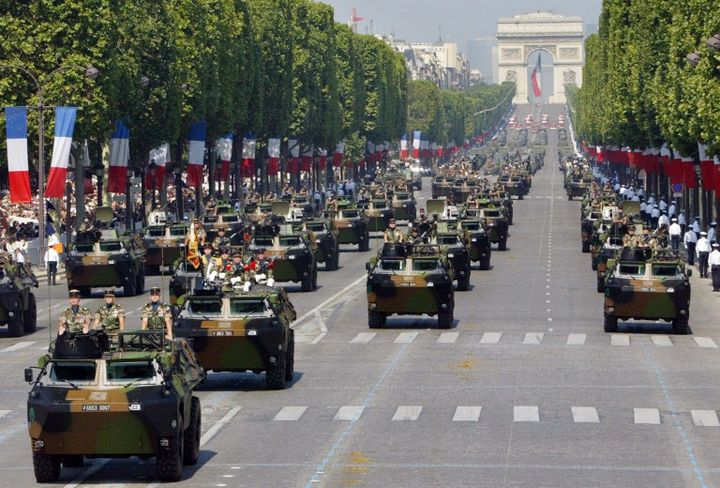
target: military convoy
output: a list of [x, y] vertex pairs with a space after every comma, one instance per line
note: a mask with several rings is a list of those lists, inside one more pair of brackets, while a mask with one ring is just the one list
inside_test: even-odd
[[1, 262], [0, 267], [0, 324], [7, 325], [9, 337], [18, 337], [35, 331], [37, 324], [37, 311], [36, 298], [32, 288], [38, 287], [38, 281], [29, 269], [23, 265], [13, 262], [10, 256], [3, 254], [0, 258]]
[[158, 274], [162, 267], [171, 267], [175, 261], [183, 257], [185, 252], [185, 245], [184, 241], [189, 229], [188, 224], [176, 224], [172, 225], [151, 225], [146, 228], [143, 233], [143, 244], [146, 252], [145, 261], [145, 275]]

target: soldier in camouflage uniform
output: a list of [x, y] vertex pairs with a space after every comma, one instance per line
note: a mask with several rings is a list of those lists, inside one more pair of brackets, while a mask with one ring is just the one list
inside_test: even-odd
[[161, 330], [165, 329], [166, 336], [169, 340], [173, 338], [172, 321], [172, 312], [169, 305], [160, 301], [160, 287], [153, 287], [150, 291], [151, 301], [144, 306], [141, 311], [141, 328], [144, 330]]
[[631, 248], [637, 247], [638, 243], [638, 238], [635, 234], [635, 226], [628, 226], [628, 233], [623, 236], [623, 246]]
[[72, 333], [85, 333], [89, 332], [91, 324], [91, 313], [89, 309], [80, 306], [80, 292], [76, 289], [71, 289], [69, 293], [70, 306], [64, 310], [60, 316], [58, 323], [58, 335], [63, 335], [66, 331]]
[[125, 313], [122, 307], [115, 302], [115, 294], [113, 289], [107, 289], [104, 294], [105, 304], [98, 309], [95, 315], [94, 329], [102, 329], [109, 335], [115, 335], [119, 332], [125, 330]]
[[219, 253], [221, 249], [222, 249], [230, 245], [230, 239], [226, 236], [225, 232], [226, 232], [225, 228], [221, 227], [218, 231], [218, 233], [212, 243], [212, 248], [214, 249], [215, 253]]
[[396, 227], [396, 221], [393, 217], [389, 222], [389, 227], [385, 230], [384, 235], [384, 243], [403, 243], [403, 235], [401, 231]]

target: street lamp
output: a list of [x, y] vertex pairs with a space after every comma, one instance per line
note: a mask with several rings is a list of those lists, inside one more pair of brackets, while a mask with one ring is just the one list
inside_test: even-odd
[[[40, 83], [40, 77], [35, 74], [24, 66], [20, 65], [11, 64], [9, 65], [0, 65], [0, 69], [17, 69], [22, 71], [32, 79], [37, 89], [36, 95], [38, 99], [38, 105], [30, 108], [37, 109], [39, 114], [38, 133], [39, 138], [38, 157], [38, 175], [39, 197], [38, 219], [40, 256], [43, 256], [43, 250], [45, 247], [45, 200], [44, 196], [45, 192], [44, 143], [44, 113], [45, 109], [51, 109], [55, 107], [44, 105], [44, 95], [47, 84], [56, 74], [69, 69], [82, 70], [86, 78], [95, 79], [99, 75], [100, 71], [92, 65], [85, 67], [77, 65], [69, 65], [61, 66], [57, 68], [44, 77], [44, 83]], [[66, 232], [71, 232], [67, 228]], [[69, 207], [67, 211], [69, 214]]]

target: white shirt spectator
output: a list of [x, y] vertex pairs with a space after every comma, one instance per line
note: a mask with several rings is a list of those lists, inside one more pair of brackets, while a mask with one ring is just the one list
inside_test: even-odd
[[640, 211], [642, 212], [646, 212], [647, 206], [648, 205], [644, 202], [641, 202], [640, 207]]
[[710, 243], [707, 239], [706, 237], [702, 237], [697, 241], [696, 248], [696, 254], [699, 258], [699, 253], [703, 252], [707, 252], [709, 253], [711, 251], [711, 247]]
[[714, 227], [710, 227], [707, 232], [707, 238], [710, 243], [714, 242], [716, 239], [716, 232]]
[[662, 210], [666, 210], [668, 206], [665, 200], [661, 200], [658, 205], [661, 211]]
[[687, 244], [690, 243], [696, 243], [697, 241], [697, 234], [691, 229], [690, 229], [685, 233], [684, 238], [684, 245], [687, 250]]
[[681, 227], [677, 222], [673, 222], [669, 227], [668, 231], [670, 236], [676, 236], [680, 237], [682, 231]]
[[693, 230], [696, 234], [699, 234], [700, 230], [700, 225], [698, 220], [694, 220], [691, 226]]
[[668, 212], [668, 216], [671, 218], [675, 217], [676, 207], [674, 203], [672, 203], [669, 207]]
[[720, 251], [716, 248], [709, 254], [708, 261], [708, 265], [711, 266], [720, 266]]
[[655, 198], [652, 196], [647, 199], [647, 203], [650, 205], [654, 205], [655, 201]]
[[634, 202], [638, 202], [640, 201], [640, 197], [638, 195], [634, 195], [631, 200]]
[[670, 221], [669, 217], [665, 214], [664, 214], [660, 216], [658, 220], [658, 228], [664, 226], [662, 225], [669, 226], [670, 222]]
[[44, 259], [44, 261], [46, 265], [46, 267], [49, 262], [59, 262], [60, 258], [58, 253], [53, 247], [49, 247], [45, 254]]
[[660, 211], [658, 207], [656, 206], [654, 206], [651, 212], [651, 217], [654, 218], [659, 218], [660, 216]]
[[684, 212], [681, 211], [678, 217], [678, 222], [682, 227], [682, 225], [686, 225], [686, 218]]

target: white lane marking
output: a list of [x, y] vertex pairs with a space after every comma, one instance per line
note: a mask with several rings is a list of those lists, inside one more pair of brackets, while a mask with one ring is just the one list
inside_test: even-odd
[[567, 340], [566, 345], [584, 345], [587, 337], [587, 334], [583, 333], [571, 333], [570, 335], [569, 333]]
[[364, 333], [359, 333], [349, 342], [352, 344], [367, 343], [373, 339], [377, 334], [377, 333], [372, 332], [374, 333], [362, 332]]
[[77, 488], [81, 483], [101, 469], [111, 460], [108, 458], [103, 458], [95, 461], [88, 469], [84, 471], [69, 483], [62, 488]]
[[0, 350], [0, 353], [11, 352], [20, 350], [32, 345], [36, 343], [36, 341], [22, 341], [13, 345], [3, 348], [5, 349]]
[[361, 416], [364, 410], [365, 406], [341, 406], [338, 410], [333, 420], [348, 421], [354, 421], [358, 420]]
[[316, 336], [311, 342], [310, 340], [310, 344], [316, 344], [320, 342], [327, 334], [327, 332], [322, 332]]
[[419, 417], [422, 411], [423, 407], [421, 406], [399, 406], [396, 411], [392, 418], [392, 421], [416, 421]]
[[459, 336], [459, 332], [444, 332], [438, 337], [437, 342], [437, 343], [444, 344], [451, 344], [455, 343], [455, 342]]
[[500, 340], [502, 333], [498, 332], [488, 332], [484, 333], [480, 341], [481, 344], [497, 344]]
[[11, 413], [11, 410], [0, 410], [0, 418], [4, 417], [10, 413]]
[[634, 424], [651, 424], [655, 425], [660, 424], [660, 414], [658, 409], [654, 408], [634, 408]]
[[409, 344], [413, 342], [417, 336], [418, 336], [419, 332], [416, 331], [412, 332], [404, 332], [400, 333], [397, 337], [392, 343], [399, 344]]
[[673, 345], [672, 341], [671, 341], [670, 337], [666, 336], [658, 335], [652, 335], [651, 339], [655, 346], [664, 347], [672, 347]]
[[614, 346], [629, 346], [630, 342], [630, 336], [626, 334], [615, 334], [611, 335], [611, 345]]
[[454, 414], [452, 421], [457, 422], [478, 422], [481, 412], [482, 406], [458, 406]]
[[542, 341], [544, 334], [539, 332], [529, 332], [531, 333], [526, 333], [523, 342], [523, 344], [529, 345], [533, 345], [540, 344]]
[[693, 337], [694, 340], [699, 347], [704, 348], [715, 348], [719, 347], [717, 345], [712, 338], [706, 337]]
[[239, 406], [233, 408], [229, 411], [209, 429], [201, 437], [200, 442], [200, 446], [203, 447], [225, 426], [237, 415], [242, 408], [243, 407]]
[[720, 422], [718, 418], [717, 414], [715, 410], [691, 410], [691, 413], [694, 425], [698, 427], [720, 427]]
[[577, 407], [573, 406], [575, 407], [571, 407], [574, 423], [599, 423], [599, 418], [597, 410], [595, 407]]
[[514, 406], [514, 422], [539, 422], [539, 410], [537, 406]]
[[307, 406], [285, 406], [277, 413], [273, 420], [276, 421], [296, 421], [300, 419], [307, 409]]
[[338, 298], [346, 293], [351, 289], [359, 284], [363, 281], [367, 279], [367, 275], [363, 275], [357, 279], [344, 288], [334, 295], [301, 316], [302, 317], [297, 318], [293, 324], [293, 328], [296, 324], [300, 324], [307, 318], [314, 315], [316, 311], [318, 311], [324, 308]]

